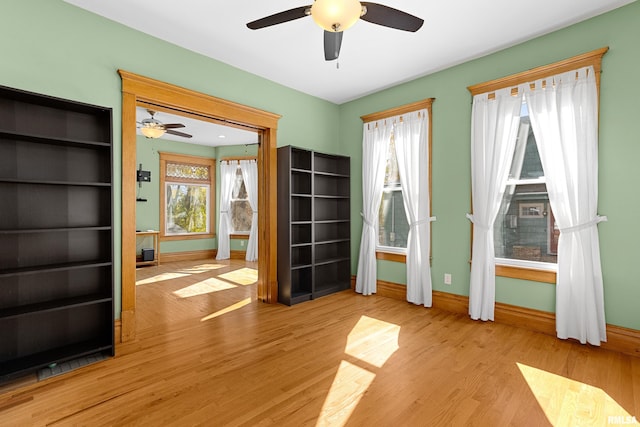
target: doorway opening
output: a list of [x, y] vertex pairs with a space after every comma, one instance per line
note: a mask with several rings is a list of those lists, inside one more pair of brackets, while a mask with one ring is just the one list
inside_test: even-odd
[[255, 129], [258, 133], [258, 151], [257, 156], [259, 189], [258, 194], [258, 269], [257, 292], [258, 299], [268, 303], [277, 303], [277, 281], [276, 277], [277, 251], [276, 222], [277, 218], [276, 195], [277, 146], [276, 137], [279, 115], [232, 102], [121, 70], [118, 70], [122, 80], [122, 252], [121, 266], [122, 270], [121, 318], [119, 336], [122, 343], [134, 339], [136, 331], [136, 233], [136, 109], [138, 105], [153, 106], [156, 110], [167, 109], [181, 112], [181, 114], [215, 122]]

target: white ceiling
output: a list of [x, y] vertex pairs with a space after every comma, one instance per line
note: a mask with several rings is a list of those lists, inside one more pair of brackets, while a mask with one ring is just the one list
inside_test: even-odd
[[311, 0], [283, 0], [275, 1], [253, 0], [236, 1], [192, 0], [64, 0], [70, 3], [151, 35], [311, 95], [339, 104], [449, 67], [519, 43], [630, 3], [635, 0], [543, 0], [525, 1], [503, 0], [442, 0], [434, 1], [412, 0], [380, 0], [379, 3], [410, 13], [424, 19], [425, 23], [417, 33], [411, 33], [387, 28], [361, 20], [345, 32], [338, 67], [335, 61], [325, 62], [323, 52], [323, 30], [309, 17], [258, 30], [249, 30], [245, 23], [285, 10], [311, 4]]
[[[203, 121], [161, 111], [155, 113], [154, 118], [164, 124], [177, 123], [185, 124], [185, 127], [174, 130], [192, 135], [192, 138], [188, 138], [166, 134], [161, 137], [162, 139], [195, 144], [213, 146], [244, 145], [258, 144], [258, 136], [257, 132], [244, 130], [233, 127], [214, 124], [210, 122]], [[144, 119], [150, 118], [150, 115], [145, 108], [138, 107], [136, 110], [137, 134], [141, 135], [139, 123]]]

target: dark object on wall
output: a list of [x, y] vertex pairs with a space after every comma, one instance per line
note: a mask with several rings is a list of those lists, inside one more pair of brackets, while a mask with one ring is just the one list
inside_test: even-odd
[[140, 182], [151, 182], [151, 175], [150, 171], [137, 170], [137, 181]]
[[60, 99], [0, 86], [0, 198], [3, 206], [0, 212], [0, 380], [96, 353], [114, 356], [113, 236], [112, 189], [112, 109]]
[[278, 148], [278, 274], [279, 302], [290, 305], [350, 288], [351, 277], [350, 244], [350, 157], [325, 154], [289, 146]]
[[142, 257], [142, 261], [146, 262], [147, 261], [154, 261], [154, 249], [142, 249], [141, 252]]

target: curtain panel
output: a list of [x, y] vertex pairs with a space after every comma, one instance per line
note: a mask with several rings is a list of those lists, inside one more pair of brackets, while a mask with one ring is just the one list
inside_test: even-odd
[[363, 218], [363, 224], [356, 280], [356, 292], [366, 295], [376, 294], [376, 283], [377, 279], [376, 268], [376, 251], [378, 228], [377, 221], [384, 183], [386, 160], [393, 124], [392, 120], [379, 120], [379, 121], [364, 123], [363, 136], [363, 169], [362, 176], [363, 210], [361, 214]]
[[405, 209], [410, 226], [408, 235], [406, 265], [407, 271], [407, 298], [408, 302], [427, 307], [432, 307], [432, 287], [430, 263], [430, 222], [436, 219], [430, 216], [429, 175], [424, 166], [429, 164], [428, 130], [429, 126], [427, 109], [411, 113], [402, 115], [402, 119], [397, 118], [394, 130], [394, 138], [399, 172]]
[[539, 152], [546, 179], [550, 203], [560, 230], [558, 246], [558, 265], [556, 289], [556, 322], [557, 336], [563, 339], [572, 338], [595, 345], [606, 341], [606, 326], [604, 308], [603, 285], [597, 224], [607, 218], [597, 215], [598, 189], [598, 96], [594, 69], [590, 66], [536, 81], [532, 90], [527, 84], [525, 95], [529, 108], [531, 123], [537, 139]]
[[518, 96], [512, 96], [510, 87], [496, 91], [494, 99], [489, 99], [488, 92], [473, 97], [471, 136], [471, 165], [473, 214], [466, 214], [473, 223], [473, 237], [469, 300], [469, 316], [475, 320], [494, 320], [495, 292], [495, 266], [494, 223], [499, 211], [512, 161], [519, 128], [519, 115], [522, 102], [522, 91], [518, 91]]
[[216, 258], [218, 260], [230, 259], [230, 236], [231, 224], [229, 214], [232, 193], [236, 170], [238, 165], [234, 162], [222, 161], [221, 165], [220, 206], [220, 213], [218, 229], [218, 248]]
[[251, 226], [246, 252], [246, 261], [256, 261], [258, 257], [258, 193], [257, 176], [258, 178], [257, 163], [255, 160], [240, 160], [240, 165], [250, 206], [253, 213], [252, 215]]

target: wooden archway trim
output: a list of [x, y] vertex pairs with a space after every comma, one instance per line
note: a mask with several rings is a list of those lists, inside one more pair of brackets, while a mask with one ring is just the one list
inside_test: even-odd
[[135, 338], [136, 324], [135, 310], [136, 306], [135, 274], [136, 184], [135, 178], [136, 162], [136, 107], [139, 103], [150, 104], [181, 111], [189, 115], [196, 115], [206, 119], [255, 128], [260, 135], [257, 159], [259, 176], [258, 215], [259, 238], [258, 243], [260, 250], [258, 256], [258, 298], [265, 302], [277, 303], [277, 208], [276, 203], [277, 181], [277, 146], [276, 137], [279, 115], [201, 93], [122, 70], [117, 70], [122, 80], [122, 257], [121, 262], [122, 278], [121, 341], [125, 342]]

